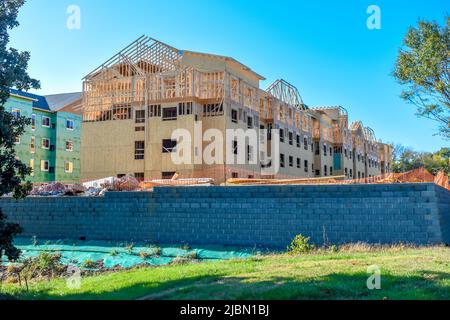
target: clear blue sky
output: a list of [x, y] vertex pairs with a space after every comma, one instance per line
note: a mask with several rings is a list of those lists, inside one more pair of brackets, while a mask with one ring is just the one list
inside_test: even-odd
[[[180, 49], [193, 50], [232, 56], [267, 78], [261, 85], [264, 89], [273, 81], [282, 77], [297, 86], [306, 104], [312, 106], [341, 105], [349, 111], [351, 121], [357, 119], [374, 129], [378, 138], [384, 141], [399, 143], [424, 151], [433, 151], [450, 144], [442, 139], [432, 135], [437, 131], [433, 121], [415, 117], [415, 108], [399, 99], [401, 88], [391, 76], [398, 49], [409, 26], [415, 25], [419, 17], [444, 23], [444, 15], [450, 12], [450, 0], [408, 1], [404, 0], [290, 1], [197, 0], [168, 1], [162, 0], [29, 0], [21, 10], [19, 18], [20, 26], [11, 33], [11, 45], [32, 54], [29, 70], [30, 74], [42, 81], [42, 89], [36, 93], [45, 94], [80, 91], [82, 77], [141, 35], [146, 34]], [[373, 3], [381, 8], [382, 30], [370, 30], [366, 27], [367, 7]], [[66, 26], [68, 5], [77, 4], [81, 10], [81, 30], [69, 30]]]

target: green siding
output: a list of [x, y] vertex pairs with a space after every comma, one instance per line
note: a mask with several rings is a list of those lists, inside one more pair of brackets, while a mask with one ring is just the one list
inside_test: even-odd
[[[36, 117], [36, 125], [34, 131], [31, 125], [27, 127], [26, 132], [21, 136], [20, 143], [16, 145], [16, 152], [21, 161], [27, 165], [30, 165], [30, 160], [34, 158], [34, 175], [26, 178], [33, 183], [42, 183], [55, 181], [66, 182], [78, 182], [80, 178], [80, 137], [81, 117], [73, 114], [61, 112], [51, 112], [34, 108], [31, 100], [11, 96], [5, 105], [5, 110], [10, 112], [14, 109], [20, 110], [22, 116], [30, 117], [34, 114]], [[64, 169], [64, 161], [71, 161], [73, 164], [73, 173], [66, 173]], [[65, 151], [65, 146], [66, 140], [70, 140], [74, 142], [74, 148], [73, 152], [69, 152]], [[71, 131], [66, 129], [66, 119], [70, 119], [74, 121], [75, 130]], [[51, 150], [42, 148], [42, 138], [50, 139]], [[45, 171], [41, 170], [41, 160], [49, 160], [49, 171]], [[50, 128], [42, 126], [42, 121], [43, 117], [50, 117]], [[35, 137], [35, 152], [32, 154], [31, 147], [32, 137]]]
[[[62, 112], [58, 112], [56, 120], [56, 130], [57, 134], [56, 143], [56, 165], [55, 169], [56, 177], [56, 181], [69, 182], [79, 182], [80, 178], [80, 167], [81, 163], [80, 159], [81, 141], [81, 123], [82, 119], [81, 116], [69, 113]], [[65, 173], [65, 162], [71, 162], [73, 165], [73, 173]], [[71, 119], [74, 123], [73, 131], [66, 128], [66, 121]], [[73, 144], [73, 151], [66, 151], [66, 141], [71, 141]]]

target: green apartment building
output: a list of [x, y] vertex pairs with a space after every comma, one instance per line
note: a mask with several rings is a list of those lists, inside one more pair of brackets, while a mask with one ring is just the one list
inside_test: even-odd
[[10, 97], [4, 106], [6, 110], [12, 113], [30, 118], [32, 122], [23, 135], [16, 142], [16, 152], [19, 159], [24, 163], [30, 166], [33, 170], [28, 180], [34, 183], [46, 183], [56, 181], [66, 183], [76, 183], [80, 181], [80, 152], [81, 108], [81, 93], [62, 94], [49, 96], [40, 96], [16, 90], [10, 90]]

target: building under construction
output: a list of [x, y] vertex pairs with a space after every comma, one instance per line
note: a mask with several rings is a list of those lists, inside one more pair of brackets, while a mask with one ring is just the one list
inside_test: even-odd
[[[392, 147], [376, 140], [373, 130], [364, 126], [360, 121], [349, 125], [347, 111], [341, 107], [312, 108], [307, 106], [294, 86], [283, 80], [277, 80], [266, 90], [260, 89], [260, 81], [265, 78], [231, 57], [189, 51], [179, 50], [149, 37], [142, 36], [85, 77], [83, 86], [82, 171], [82, 179], [86, 180], [131, 174], [140, 179], [171, 178], [176, 172], [180, 178], [213, 178], [217, 183], [232, 178], [309, 178], [331, 176], [343, 176], [348, 179], [364, 178], [390, 172]], [[201, 130], [201, 136], [209, 129], [219, 130], [224, 138], [223, 155], [229, 147], [234, 153], [245, 152], [246, 163], [237, 164], [224, 162], [208, 163], [202, 160], [202, 153], [211, 141], [193, 142], [191, 150], [193, 157], [201, 160], [179, 165], [173, 162], [171, 155], [176, 152], [179, 141], [173, 140], [172, 133], [180, 128], [188, 131], [192, 137], [196, 136], [196, 130]], [[246, 142], [243, 146], [235, 140], [226, 138], [226, 129], [255, 129], [258, 133], [259, 144], [265, 147], [256, 149]], [[275, 158], [279, 163], [279, 170], [271, 172], [267, 168], [274, 167]], [[275, 138], [280, 141], [279, 148], [273, 148]], [[278, 129], [279, 136], [271, 134], [273, 129]]]

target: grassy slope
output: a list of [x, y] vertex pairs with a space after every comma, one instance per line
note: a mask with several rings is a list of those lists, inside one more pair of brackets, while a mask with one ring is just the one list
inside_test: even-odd
[[[450, 248], [429, 248], [381, 251], [375, 252], [322, 254], [306, 255], [295, 257], [284, 255], [275, 255], [242, 260], [224, 261], [131, 270], [87, 278], [83, 278], [81, 289], [75, 291], [67, 288], [65, 280], [57, 280], [36, 283], [30, 286], [30, 293], [26, 293], [16, 285], [4, 285], [2, 291], [24, 299], [137, 299], [145, 296], [149, 299], [384, 299], [450, 299]], [[382, 271], [382, 290], [369, 291], [366, 286], [367, 276], [367, 267], [374, 264], [380, 266]]]

